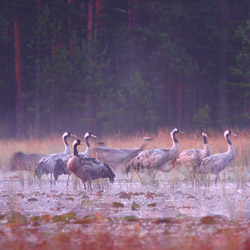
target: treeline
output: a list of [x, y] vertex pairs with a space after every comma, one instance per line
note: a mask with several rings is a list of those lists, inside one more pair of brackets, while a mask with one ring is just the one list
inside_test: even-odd
[[227, 126], [245, 127], [249, 125], [250, 117], [250, 0], [235, 1], [231, 0], [192, 1], [188, 0], [63, 0], [36, 0], [30, 1], [10, 0], [0, 2], [0, 90], [1, 136], [41, 136], [45, 134], [67, 130], [83, 133], [89, 129], [97, 134], [117, 132], [128, 133], [145, 130], [154, 131], [163, 126], [178, 126], [182, 129], [203, 129]]

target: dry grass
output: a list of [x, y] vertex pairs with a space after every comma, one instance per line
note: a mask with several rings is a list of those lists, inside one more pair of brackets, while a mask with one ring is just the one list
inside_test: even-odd
[[[145, 134], [142, 136], [130, 136], [116, 135], [112, 137], [103, 138], [103, 141], [110, 147], [117, 147], [124, 148], [135, 147], [139, 147], [143, 136], [149, 136], [153, 137], [153, 141], [149, 142], [147, 148], [152, 148], [171, 147], [172, 141], [170, 135], [170, 131], [168, 128], [159, 130], [157, 134]], [[236, 153], [236, 157], [232, 165], [235, 167], [249, 167], [250, 159], [250, 130], [233, 130], [233, 132], [237, 134], [237, 137], [231, 136], [231, 141], [234, 146]], [[186, 149], [199, 148], [203, 148], [203, 139], [200, 132], [196, 131], [191, 133], [177, 134], [177, 136], [180, 146], [180, 152]], [[210, 131], [208, 134], [208, 142], [210, 146], [211, 154], [220, 153], [227, 151], [227, 144], [223, 135], [224, 131]]]
[[[154, 137], [152, 141], [148, 143], [148, 148], [171, 147], [172, 141], [170, 135], [170, 131], [168, 128], [159, 130], [157, 134], [145, 134], [141, 136], [137, 135], [133, 136], [115, 135], [113, 137], [101, 138], [109, 147], [116, 147], [125, 148], [134, 147], [138, 147], [141, 143], [143, 136], [149, 136]], [[236, 162], [240, 162], [243, 164], [250, 161], [250, 130], [234, 130], [233, 132], [237, 134], [237, 137], [231, 136], [231, 140], [236, 152]], [[191, 133], [178, 134], [177, 137], [179, 141], [180, 147], [180, 151], [187, 149], [196, 148], [203, 148], [203, 139], [200, 132], [196, 131]], [[224, 138], [223, 133], [225, 132], [214, 131], [208, 132], [208, 141], [212, 154], [217, 153], [223, 152], [227, 150], [227, 145]]]
[[[1, 215], [0, 239], [0, 249], [49, 249], [53, 248], [64, 249], [74, 249], [80, 246], [81, 249], [129, 249], [133, 248], [144, 249], [218, 249], [218, 245], [222, 249], [249, 249], [250, 244], [249, 233], [249, 220], [245, 223], [233, 223], [229, 221], [216, 222], [216, 224], [203, 224], [194, 218], [169, 220], [165, 220], [169, 222], [160, 223], [153, 219], [138, 220], [135, 222], [129, 222], [124, 219], [106, 218], [99, 216], [98, 220], [81, 225], [74, 223], [53, 222], [52, 215], [44, 215], [49, 218], [47, 221], [43, 220], [44, 216], [38, 216], [39, 220], [33, 220], [28, 217], [20, 216], [20, 226], [15, 216], [15, 221], [4, 223], [5, 216]], [[20, 141], [16, 140], [0, 140], [0, 161], [2, 161], [1, 168], [5, 164], [12, 153], [17, 151], [21, 151], [25, 153], [42, 153], [47, 154], [55, 152], [62, 152], [64, 148], [61, 137], [61, 135], [54, 135], [41, 140], [29, 139]], [[250, 161], [250, 130], [234, 131], [239, 136], [230, 138], [236, 150], [236, 158], [230, 169], [238, 183], [245, 183], [247, 180], [247, 173]], [[118, 134], [111, 137], [104, 137], [100, 139], [110, 147], [128, 148], [141, 146], [143, 136], [150, 136], [155, 137], [153, 141], [149, 142], [147, 148], [162, 147], [170, 147], [172, 143], [169, 129], [162, 129], [156, 134], [147, 134], [132, 136], [126, 136]], [[180, 150], [203, 147], [203, 140], [200, 132], [177, 134], [180, 145]], [[208, 140], [212, 154], [227, 151], [227, 146], [222, 132], [212, 131], [208, 135]], [[167, 175], [169, 182], [175, 183], [178, 176], [178, 172], [174, 171]], [[94, 145], [97, 140], [91, 139], [90, 143]], [[71, 138], [68, 143], [73, 143]], [[83, 146], [82, 151], [86, 150]], [[46, 234], [44, 231], [46, 227]]]
[[[13, 152], [20, 151], [27, 153], [40, 153], [47, 154], [57, 152], [64, 152], [64, 146], [62, 142], [61, 135], [57, 134], [52, 135], [52, 136], [38, 140], [34, 138], [22, 140], [0, 140], [0, 151], [1, 167], [2, 169]], [[142, 142], [142, 138], [145, 136], [149, 136], [154, 137], [152, 141], [148, 142], [147, 149], [152, 148], [171, 147], [172, 143], [170, 135], [170, 130], [166, 128], [159, 130], [157, 134], [148, 134], [128, 136], [117, 134], [113, 136], [99, 138], [99, 140], [105, 142], [106, 145], [110, 147], [127, 148], [136, 148], [140, 146]], [[236, 158], [232, 164], [233, 168], [231, 168], [235, 179], [240, 182], [246, 182], [247, 178], [246, 176], [250, 161], [250, 130], [233, 130], [239, 136], [230, 138], [234, 146], [236, 153]], [[203, 148], [203, 139], [200, 132], [185, 133], [183, 134], [178, 134], [177, 136], [180, 146], [180, 151], [192, 148]], [[227, 146], [222, 132], [216, 131], [210, 131], [208, 134], [208, 141], [210, 148], [212, 154], [227, 151]], [[98, 141], [97, 139], [91, 139], [90, 142], [93, 146]], [[69, 140], [69, 144], [73, 143], [71, 137]], [[85, 151], [85, 147], [82, 147], [81, 151]], [[83, 140], [83, 137], [79, 138]]]

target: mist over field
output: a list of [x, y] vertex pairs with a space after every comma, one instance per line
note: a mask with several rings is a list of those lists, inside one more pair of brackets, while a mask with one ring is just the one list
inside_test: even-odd
[[246, 0], [177, 1], [155, 0], [38, 0], [32, 1], [10, 0], [0, 2], [0, 228], [0, 249], [146, 249], [250, 249], [250, 173], [250, 87], [249, 76], [250, 36], [250, 2]]
[[[107, 180], [97, 180], [92, 183], [92, 190], [85, 190], [80, 180], [71, 174], [69, 185], [65, 184], [68, 176], [60, 175], [57, 184], [50, 185], [50, 175], [43, 175], [41, 181], [34, 177], [33, 172], [21, 171], [7, 172], [8, 162], [13, 152], [38, 153], [48, 154], [63, 151], [63, 145], [60, 134], [40, 140], [36, 139], [16, 140], [0, 140], [1, 171], [0, 176], [0, 198], [1, 202], [0, 211], [0, 229], [1, 237], [0, 246], [9, 249], [38, 249], [49, 249], [56, 246], [60, 249], [72, 249], [78, 246], [95, 249], [99, 247], [103, 249], [124, 249], [132, 246], [140, 249], [151, 248], [165, 249], [167, 244], [172, 249], [185, 246], [185, 249], [218, 249], [218, 244], [224, 248], [239, 249], [246, 249], [250, 246], [248, 240], [249, 230], [250, 208], [249, 197], [249, 154], [249, 131], [234, 131], [238, 135], [231, 140], [235, 148], [236, 157], [232, 164], [221, 173], [217, 185], [214, 184], [214, 175], [207, 175], [208, 187], [198, 177], [195, 181], [192, 176], [192, 170], [185, 167], [177, 168], [168, 173], [156, 172], [156, 176], [140, 173], [122, 174], [115, 171], [117, 176], [113, 185]], [[96, 146], [101, 139], [108, 147], [117, 148], [132, 148], [140, 146], [143, 135], [139, 134], [129, 137], [117, 134], [112, 137], [108, 136], [89, 140], [92, 147]], [[181, 151], [190, 148], [203, 148], [202, 135], [198, 132], [177, 135]], [[170, 147], [172, 143], [169, 129], [164, 129], [155, 134], [146, 134], [154, 139], [148, 143], [146, 149], [165, 147]], [[207, 137], [212, 153], [225, 152], [227, 148], [225, 139], [221, 132], [210, 132]], [[79, 148], [80, 152], [86, 150], [84, 146]], [[67, 141], [72, 144], [73, 139]], [[82, 134], [79, 138], [84, 139]]]

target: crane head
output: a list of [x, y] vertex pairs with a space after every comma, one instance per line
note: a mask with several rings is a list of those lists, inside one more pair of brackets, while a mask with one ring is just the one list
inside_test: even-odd
[[77, 136], [69, 132], [64, 132], [63, 137], [62, 135], [63, 138], [72, 137], [77, 137]]
[[84, 137], [85, 139], [90, 137], [97, 138], [99, 138], [93, 134], [94, 133], [88, 132], [87, 132]]
[[226, 137], [230, 135], [237, 136], [236, 134], [229, 130], [226, 130], [224, 133], [224, 137]]
[[174, 128], [171, 133], [171, 134], [180, 133], [184, 133], [177, 128]]
[[202, 132], [202, 136], [204, 137], [208, 137], [207, 133], [206, 132]]
[[74, 146], [72, 147], [80, 145], [84, 145], [86, 144], [80, 141], [82, 140], [79, 139], [75, 139], [77, 140], [74, 140], [72, 145]]

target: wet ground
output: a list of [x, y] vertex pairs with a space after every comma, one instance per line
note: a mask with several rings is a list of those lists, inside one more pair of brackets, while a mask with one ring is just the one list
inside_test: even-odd
[[6, 248], [12, 249], [33, 248], [48, 249], [55, 246], [64, 249], [79, 247], [91, 249], [124, 249], [134, 247], [141, 249], [150, 249], [154, 248], [163, 249], [181, 248], [186, 249], [218, 249], [222, 248], [237, 249], [250, 249], [250, 188], [246, 185], [240, 188], [236, 183], [220, 181], [216, 187], [212, 181], [208, 188], [201, 184], [195, 185], [190, 182], [181, 182], [167, 181], [163, 178], [159, 178], [152, 183], [143, 181], [137, 178], [130, 178], [124, 177], [117, 179], [115, 183], [111, 184], [107, 181], [93, 183], [92, 190], [85, 191], [82, 184], [75, 179], [71, 178], [68, 187], [66, 183], [66, 177], [61, 177], [56, 185], [51, 185], [47, 177], [40, 182], [25, 178], [21, 183], [16, 175], [5, 173], [0, 175], [0, 248]]

